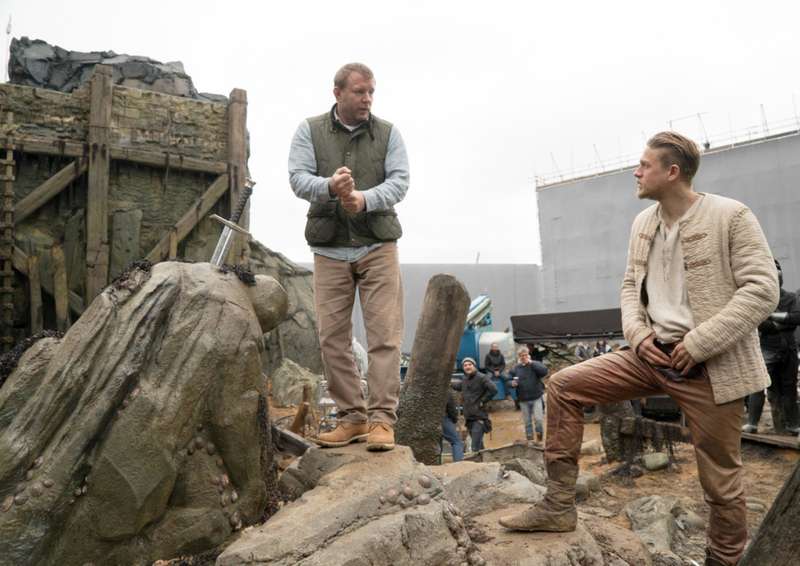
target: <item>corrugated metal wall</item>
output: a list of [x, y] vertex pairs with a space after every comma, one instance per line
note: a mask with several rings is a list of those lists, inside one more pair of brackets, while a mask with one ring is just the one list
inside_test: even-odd
[[[639, 201], [636, 197], [636, 183], [631, 170], [539, 190], [538, 198], [543, 263], [544, 305], [545, 311], [568, 311], [619, 307], [619, 284], [624, 274], [631, 223], [640, 211], [651, 205], [653, 201]], [[716, 194], [738, 200], [750, 207], [760, 222], [774, 255], [783, 265], [786, 289], [793, 291], [800, 287], [800, 135], [786, 137], [704, 155], [694, 185], [696, 191]]]

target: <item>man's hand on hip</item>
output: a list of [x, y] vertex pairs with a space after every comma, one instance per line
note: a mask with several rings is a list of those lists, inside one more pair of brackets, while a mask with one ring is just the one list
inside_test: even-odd
[[330, 195], [342, 198], [351, 193], [354, 189], [354, 181], [351, 174], [351, 170], [346, 167], [341, 167], [335, 171], [335, 172], [328, 182]]
[[686, 349], [684, 344], [681, 340], [676, 346], [672, 353], [671, 367], [681, 372], [681, 375], [685, 375], [691, 368], [699, 363], [693, 359]]
[[656, 338], [655, 332], [641, 342], [636, 352], [637, 356], [641, 358], [652, 365], [663, 366], [669, 366], [673, 363], [667, 355], [656, 347], [653, 343]]
[[346, 195], [340, 196], [340, 198], [342, 205], [348, 212], [355, 213], [359, 213], [365, 209], [365, 199], [363, 194], [361, 191], [353, 190]]

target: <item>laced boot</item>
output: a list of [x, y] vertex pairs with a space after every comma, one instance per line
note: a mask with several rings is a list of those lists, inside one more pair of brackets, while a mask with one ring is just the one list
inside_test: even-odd
[[340, 422], [333, 431], [326, 433], [320, 434], [317, 440], [317, 444], [323, 447], [340, 447], [345, 446], [353, 442], [363, 442], [367, 440], [369, 432], [367, 423], [356, 423]]
[[542, 443], [543, 441], [543, 433], [537, 431], [536, 434], [536, 442], [538, 443]]
[[531, 434], [526, 434], [526, 440], [528, 441], [530, 441], [534, 440], [534, 436]]
[[526, 511], [517, 515], [504, 517], [499, 520], [499, 525], [512, 530], [531, 531], [565, 532], [575, 530], [577, 525], [577, 511], [574, 500], [579, 467], [559, 461], [553, 461], [549, 467], [549, 478], [547, 482], [548, 488], [543, 500], [531, 507]]

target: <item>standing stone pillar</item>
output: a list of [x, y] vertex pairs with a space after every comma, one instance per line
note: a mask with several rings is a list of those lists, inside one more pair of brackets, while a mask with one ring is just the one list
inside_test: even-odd
[[418, 461], [427, 465], [439, 464], [441, 428], [447, 397], [450, 393], [450, 379], [452, 375], [470, 304], [469, 292], [455, 276], [440, 273], [430, 280], [425, 297], [413, 344], [410, 367], [400, 394], [398, 413], [398, 421], [395, 426], [396, 442], [410, 447]]

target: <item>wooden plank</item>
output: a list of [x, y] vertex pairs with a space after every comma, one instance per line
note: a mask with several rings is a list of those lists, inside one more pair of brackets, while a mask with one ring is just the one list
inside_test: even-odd
[[[28, 278], [30, 277], [28, 270], [28, 256], [20, 249], [15, 246], [13, 260], [13, 268]], [[69, 297], [69, 306], [73, 313], [79, 316], [85, 312], [86, 306], [83, 298], [76, 293], [70, 290], [68, 293]], [[44, 281], [40, 281], [42, 289], [51, 296], [55, 297], [55, 292], [53, 286]]]
[[69, 302], [66, 263], [63, 247], [61, 244], [55, 245], [51, 248], [54, 277], [54, 294], [56, 309], [57, 330], [61, 332], [66, 332], [71, 325], [69, 313]]
[[299, 456], [304, 455], [306, 451], [316, 445], [308, 441], [304, 438], [288, 430], [271, 423], [272, 435], [273, 444], [281, 451], [290, 453]]
[[[230, 209], [228, 216], [230, 218], [238, 201], [247, 175], [247, 131], [246, 127], [247, 113], [247, 92], [241, 89], [233, 89], [229, 97], [228, 110], [228, 161], [230, 165], [231, 184], [229, 193]], [[245, 246], [245, 237], [237, 233], [232, 247], [233, 257], [231, 261], [234, 265], [242, 262], [243, 250]], [[249, 214], [246, 210], [238, 224], [247, 230], [249, 224]]]
[[743, 431], [742, 436], [743, 440], [753, 441], [761, 443], [789, 449], [800, 450], [800, 444], [794, 437], [789, 437], [761, 434], [744, 433]]
[[43, 313], [40, 275], [37, 256], [32, 256], [28, 258], [28, 275], [30, 299], [30, 317], [31, 335], [36, 335], [43, 331]]
[[800, 521], [800, 461], [799, 459], [763, 520], [756, 534], [753, 538], [739, 566], [796, 566], [798, 562], [798, 547], [797, 538]]
[[168, 164], [170, 169], [188, 171], [210, 173], [219, 175], [227, 172], [227, 166], [226, 162], [199, 159], [161, 152], [155, 152], [126, 148], [112, 147], [111, 152], [112, 159], [128, 161], [140, 164], [149, 165], [155, 167], [166, 168]]
[[[224, 174], [215, 180], [203, 194], [196, 200], [185, 214], [174, 226], [178, 243], [186, 237], [201, 219], [205, 217], [228, 188], [228, 175]], [[146, 257], [149, 261], [156, 263], [168, 257], [172, 227], [161, 239]]]
[[86, 172], [88, 167], [88, 163], [86, 159], [80, 158], [76, 160], [77, 166], [74, 162], [66, 166], [17, 203], [14, 213], [14, 221], [18, 224], [24, 220], [58, 194], [72, 182]]
[[0, 147], [10, 148], [23, 153], [48, 155], [77, 158], [82, 157], [88, 157], [89, 147], [87, 143], [42, 136], [24, 135], [15, 135], [13, 136], [0, 136]]
[[108, 196], [110, 157], [109, 133], [111, 124], [113, 89], [113, 76], [111, 68], [103, 65], [95, 65], [92, 77], [90, 109], [89, 142], [89, 165], [86, 225], [87, 251], [87, 302], [91, 302], [102, 290], [108, 282]]
[[[110, 151], [111, 159], [124, 161], [161, 168], [165, 168], [168, 161], [171, 169], [215, 174], [219, 175], [227, 172], [228, 164], [222, 161], [208, 160], [182, 156], [171, 153], [168, 158], [166, 152], [160, 152], [119, 147], [112, 144]], [[88, 143], [41, 136], [25, 135], [0, 136], [0, 147], [13, 149], [25, 153], [89, 159], [89, 147]]]

